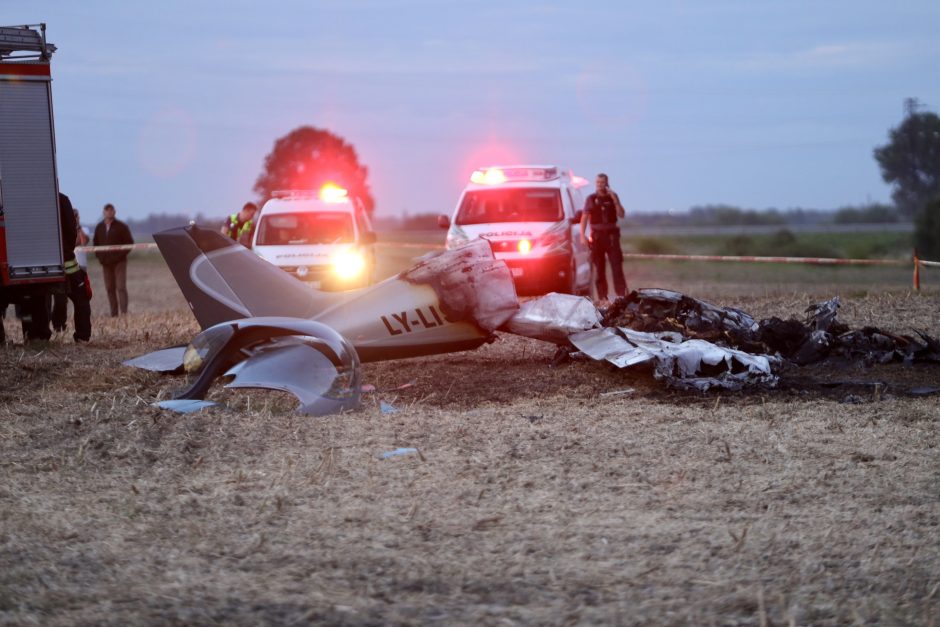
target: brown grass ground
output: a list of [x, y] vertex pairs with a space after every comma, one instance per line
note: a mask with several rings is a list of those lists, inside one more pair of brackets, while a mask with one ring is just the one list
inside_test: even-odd
[[[277, 393], [212, 390], [227, 408], [180, 416], [148, 406], [182, 385], [182, 381], [120, 366], [122, 360], [168, 344], [187, 341], [197, 327], [163, 268], [142, 263], [132, 267], [131, 316], [106, 319], [103, 290], [95, 297], [95, 341], [79, 348], [62, 337], [43, 345], [0, 348], [0, 622], [23, 624], [387, 623], [866, 624], [932, 624], [940, 614], [940, 408], [936, 397], [917, 399], [887, 393], [850, 405], [820, 394], [692, 395], [665, 391], [648, 377], [586, 362], [549, 369], [550, 345], [508, 336], [475, 352], [364, 366], [364, 380], [384, 390], [414, 380], [412, 388], [369, 395], [360, 411], [314, 420], [293, 414], [293, 399]], [[842, 317], [852, 325], [871, 323], [902, 332], [918, 326], [936, 332], [940, 294], [847, 293]], [[745, 297], [735, 290], [691, 294], [742, 307], [757, 316], [798, 314], [813, 298], [833, 295], [830, 285]], [[421, 453], [381, 460], [382, 451], [413, 446]], [[921, 380], [938, 382], [940, 370], [921, 369]], [[400, 409], [392, 415], [379, 412], [380, 398]], [[15, 340], [19, 332], [8, 319], [7, 331]], [[602, 395], [631, 387], [633, 394]], [[883, 379], [885, 368], [867, 373]]]

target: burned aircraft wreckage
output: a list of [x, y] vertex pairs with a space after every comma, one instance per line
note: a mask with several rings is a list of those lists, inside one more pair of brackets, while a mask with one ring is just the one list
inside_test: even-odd
[[202, 329], [188, 345], [159, 350], [124, 363], [159, 372], [189, 372], [191, 385], [162, 406], [185, 411], [199, 406], [216, 377], [233, 377], [226, 387], [266, 388], [290, 392], [299, 399], [301, 413], [320, 415], [356, 408], [361, 401], [360, 363], [473, 349], [493, 340], [498, 330], [558, 344], [556, 361], [584, 357], [626, 368], [645, 367], [670, 386], [689, 389], [738, 389], [751, 386], [774, 387], [781, 364], [807, 364], [837, 355], [879, 362], [895, 360], [940, 362], [940, 343], [925, 334], [901, 337], [868, 327], [853, 332], [836, 320], [838, 298], [810, 307], [805, 321], [772, 319], [757, 321], [741, 310], [720, 307], [665, 289], [636, 290], [601, 312], [584, 297], [554, 294], [519, 303], [508, 267], [493, 256], [489, 242], [477, 239], [458, 249], [427, 255], [410, 269], [369, 288], [348, 292], [325, 292], [312, 289], [235, 242], [213, 231], [195, 225], [157, 233], [154, 238]]

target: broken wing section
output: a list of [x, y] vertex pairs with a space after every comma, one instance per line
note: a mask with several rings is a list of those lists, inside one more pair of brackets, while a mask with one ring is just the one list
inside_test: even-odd
[[237, 388], [264, 388], [290, 392], [300, 400], [300, 411], [312, 415], [324, 415], [358, 407], [361, 395], [359, 358], [354, 348], [348, 340], [326, 325], [314, 321], [279, 317], [260, 317], [220, 323], [198, 334], [187, 348], [183, 360], [188, 372], [198, 375], [190, 387], [178, 395], [177, 399], [203, 399], [218, 376], [233, 376], [234, 380], [227, 386]]
[[349, 350], [341, 358], [343, 365], [338, 367], [320, 350], [298, 338], [292, 338], [291, 342], [282, 341], [259, 347], [248, 358], [232, 367], [224, 374], [235, 377], [225, 388], [263, 388], [284, 391], [293, 394], [300, 402], [298, 409], [300, 413], [317, 416], [332, 414], [357, 408], [360, 402], [361, 388], [360, 370], [353, 351]]
[[756, 355], [720, 346], [704, 340], [684, 340], [676, 333], [647, 333], [624, 328], [607, 327], [574, 334], [569, 339], [581, 352], [595, 360], [605, 360], [622, 369], [647, 363], [652, 364], [655, 377], [677, 387], [706, 391], [711, 388], [738, 389], [750, 385], [775, 386], [778, 379], [771, 370], [776, 359], [765, 355]]

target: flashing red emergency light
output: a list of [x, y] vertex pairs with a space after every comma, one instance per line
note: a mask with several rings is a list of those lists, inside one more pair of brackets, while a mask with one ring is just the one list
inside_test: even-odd
[[558, 168], [554, 166], [494, 166], [475, 170], [471, 175], [470, 179], [472, 183], [490, 185], [502, 184], [508, 181], [547, 181], [555, 179], [560, 176]]
[[532, 247], [531, 241], [527, 239], [523, 239], [518, 242], [517, 248], [520, 254], [527, 254], [531, 251]]
[[342, 202], [346, 200], [348, 196], [348, 191], [345, 189], [333, 183], [326, 183], [321, 188], [319, 194], [320, 201], [329, 202]]

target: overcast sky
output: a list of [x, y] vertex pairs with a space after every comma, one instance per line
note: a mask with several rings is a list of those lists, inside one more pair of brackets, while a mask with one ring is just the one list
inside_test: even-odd
[[882, 181], [871, 151], [903, 117], [903, 98], [916, 97], [933, 110], [940, 110], [940, 1], [662, 0], [658, 2], [444, 1], [312, 0], [253, 2], [247, 0], [139, 2], [0, 0], [2, 25], [46, 21], [49, 40], [59, 46], [52, 67], [60, 183], [87, 219], [109, 201], [127, 218], [154, 212], [224, 215], [253, 197], [252, 186], [275, 139], [304, 124], [326, 128], [352, 142], [369, 171], [378, 214], [450, 212], [473, 167], [495, 163], [558, 163], [588, 177], [605, 170], [630, 211], [661, 211], [717, 202], [752, 208], [828, 208], [890, 199], [890, 190]]

